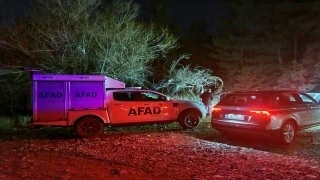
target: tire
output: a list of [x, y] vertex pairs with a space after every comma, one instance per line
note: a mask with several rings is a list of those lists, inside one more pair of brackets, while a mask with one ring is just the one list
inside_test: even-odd
[[190, 129], [194, 128], [198, 126], [200, 122], [200, 118], [196, 113], [191, 111], [192, 112], [190, 112], [184, 111], [186, 112], [182, 112], [179, 116], [179, 120], [178, 118], [179, 124], [183, 129]]
[[102, 133], [104, 126], [97, 118], [93, 117], [85, 117], [78, 121], [75, 125], [75, 133], [79, 136], [83, 138], [88, 138], [95, 137]]
[[281, 144], [288, 145], [292, 143], [295, 137], [296, 133], [296, 128], [294, 124], [295, 123], [289, 122], [285, 122], [287, 123], [284, 123], [281, 129], [279, 137], [279, 140]]

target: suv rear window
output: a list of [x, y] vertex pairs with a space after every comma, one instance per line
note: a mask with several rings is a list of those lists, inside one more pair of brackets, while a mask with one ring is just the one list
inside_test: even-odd
[[267, 102], [268, 97], [264, 95], [258, 94], [227, 94], [224, 98], [223, 97], [219, 103], [219, 105], [238, 106], [261, 106], [266, 104]]

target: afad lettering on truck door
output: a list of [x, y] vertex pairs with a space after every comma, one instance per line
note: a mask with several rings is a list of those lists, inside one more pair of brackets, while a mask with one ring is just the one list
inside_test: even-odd
[[161, 111], [161, 108], [157, 106], [156, 106], [152, 108], [150, 107], [141, 107], [133, 108], [135, 107], [130, 108], [128, 115], [128, 116], [135, 115], [135, 116], [140, 115], [148, 115], [155, 116], [160, 115]]

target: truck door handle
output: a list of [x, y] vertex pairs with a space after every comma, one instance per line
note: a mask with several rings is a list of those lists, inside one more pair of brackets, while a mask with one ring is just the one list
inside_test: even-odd
[[143, 105], [150, 106], [150, 104], [149, 104], [145, 104]]
[[115, 104], [115, 106], [122, 106], [122, 104]]

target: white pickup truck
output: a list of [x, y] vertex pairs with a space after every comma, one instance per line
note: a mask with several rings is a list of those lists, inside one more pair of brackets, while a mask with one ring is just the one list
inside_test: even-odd
[[205, 117], [206, 110], [202, 102], [197, 101], [177, 100], [155, 91], [130, 88], [125, 88], [125, 83], [105, 76], [95, 75], [60, 75], [40, 74], [36, 73], [32, 75], [32, 100], [33, 116], [31, 121], [27, 125], [32, 128], [39, 128], [45, 125], [56, 126], [73, 126], [77, 135], [81, 137], [93, 137], [99, 135], [103, 130], [105, 125], [111, 126], [122, 125], [129, 125], [162, 124], [175, 122], [179, 122], [180, 126], [186, 129], [195, 127], [200, 123], [200, 119]]

